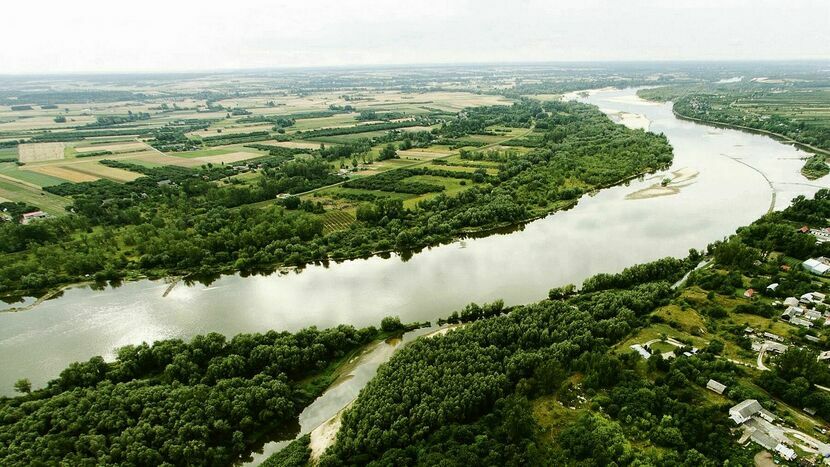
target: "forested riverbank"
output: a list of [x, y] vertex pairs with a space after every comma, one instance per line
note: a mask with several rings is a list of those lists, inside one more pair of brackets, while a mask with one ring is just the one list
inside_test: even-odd
[[331, 168], [323, 157], [296, 161], [275, 160], [273, 169], [264, 170], [264, 178], [254, 186], [217, 183], [228, 176], [228, 167], [146, 169], [130, 166], [146, 176], [122, 185], [101, 181], [59, 186], [50, 189], [72, 199], [72, 214], [27, 225], [8, 223], [0, 225], [3, 264], [0, 268], [0, 295], [8, 298], [42, 294], [50, 288], [87, 280], [102, 282], [174, 275], [214, 275], [222, 272], [271, 270], [280, 266], [301, 266], [310, 262], [358, 257], [384, 251], [408, 252], [449, 241], [472, 230], [487, 231], [495, 227], [518, 223], [571, 205], [583, 194], [640, 174], [668, 167], [672, 159], [672, 149], [665, 137], [616, 125], [594, 107], [582, 103], [524, 101], [511, 107], [495, 106], [469, 109], [464, 117], [447, 124], [437, 132], [455, 137], [496, 124], [535, 128], [541, 137], [532, 141], [533, 149], [521, 152], [502, 151], [497, 163], [490, 162], [494, 175], [483, 176], [453, 195], [439, 193], [408, 208], [396, 197], [370, 197], [358, 208], [356, 220], [346, 229], [326, 232], [319, 207], [308, 199], [299, 205], [275, 202], [261, 209], [245, 206], [269, 198], [297, 182], [309, 187], [326, 185]]

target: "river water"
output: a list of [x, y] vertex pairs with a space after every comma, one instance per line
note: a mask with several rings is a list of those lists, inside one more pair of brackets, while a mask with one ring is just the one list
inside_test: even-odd
[[[463, 240], [422, 251], [409, 259], [376, 257], [308, 267], [304, 271], [253, 277], [225, 276], [208, 286], [179, 284], [164, 298], [168, 285], [162, 281], [137, 281], [99, 292], [80, 286], [24, 312], [0, 313], [0, 394], [10, 394], [14, 380], [28, 376], [35, 387], [43, 385], [69, 363], [99, 355], [111, 358], [116, 347], [174, 337], [184, 338], [215, 331], [228, 335], [272, 329], [295, 330], [312, 325], [327, 327], [343, 323], [358, 326], [378, 324], [383, 316], [398, 315], [405, 322], [435, 320], [469, 303], [504, 299], [507, 304], [525, 303], [543, 298], [550, 287], [580, 282], [588, 276], [667, 256], [685, 256], [689, 248], [701, 248], [759, 217], [772, 206], [783, 209], [796, 194], [808, 195], [829, 184], [826, 180], [810, 182], [798, 173], [806, 153], [763, 136], [705, 126], [675, 119], [670, 105], [641, 101], [632, 89], [595, 91], [586, 100], [628, 125], [666, 134], [675, 150], [675, 162], [669, 171], [583, 197], [575, 208], [529, 223], [517, 232]], [[666, 189], [659, 186], [664, 178], [675, 179]]]

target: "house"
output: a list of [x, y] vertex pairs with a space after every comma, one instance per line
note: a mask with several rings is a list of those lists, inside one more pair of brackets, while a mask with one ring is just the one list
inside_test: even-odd
[[725, 385], [719, 382], [712, 379], [710, 379], [707, 383], [707, 389], [708, 389], [718, 394], [723, 394], [724, 390], [727, 389]]
[[798, 229], [798, 232], [803, 233], [809, 233], [810, 231], [810, 230], [809, 226], [805, 225], [802, 226], [802, 227]]
[[767, 348], [768, 351], [781, 354], [782, 353], [783, 353], [787, 350], [788, 346], [780, 343], [770, 341], [766, 341], [765, 344]]
[[647, 359], [651, 357], [651, 354], [643, 347], [639, 344], [635, 344], [629, 347], [634, 350], [640, 354], [644, 359]]
[[804, 312], [803, 308], [796, 306], [790, 306], [782, 313], [781, 318], [787, 320], [792, 318], [801, 316]]
[[781, 457], [788, 461], [790, 461], [796, 458], [796, 454], [794, 450], [788, 447], [781, 443], [779, 443], [774, 449]]
[[781, 270], [786, 272], [791, 270], [791, 266], [784, 264], [785, 265], [781, 265], [780, 268]]
[[775, 292], [774, 291], [779, 287], [779, 283], [770, 283], [766, 288], [767, 290]]
[[790, 324], [803, 327], [810, 328], [813, 326], [813, 322], [802, 318], [794, 317], [790, 319]]
[[744, 293], [744, 297], [752, 299], [755, 294], [756, 293], [754, 289], [750, 288], [751, 289], [747, 289]]
[[757, 400], [752, 399], [748, 399], [741, 402], [729, 409], [729, 417], [738, 425], [742, 424], [748, 420], [754, 415], [762, 410], [763, 408]]
[[822, 313], [816, 310], [808, 310], [805, 314], [806, 318], [812, 321], [815, 321], [823, 317]]
[[802, 409], [804, 412], [811, 416], [815, 416], [816, 412], [816, 409], [811, 407], [806, 407]]
[[22, 216], [21, 223], [25, 225], [36, 220], [47, 218], [49, 215], [42, 211], [34, 211], [32, 212], [24, 213]]
[[802, 263], [802, 267], [809, 272], [818, 275], [823, 275], [829, 271], [830, 271], [830, 267], [817, 259], [812, 258], [807, 260]]
[[809, 341], [815, 343], [820, 343], [820, 339], [818, 337], [808, 334], [803, 337]]
[[816, 302], [824, 302], [826, 295], [822, 293], [818, 292], [812, 292], [813, 301]]
[[761, 430], [757, 429], [752, 432], [751, 436], [751, 440], [756, 443], [760, 445], [766, 449], [773, 449], [780, 443], [767, 433]]
[[799, 302], [798, 298], [792, 297], [788, 297], [783, 301], [783, 305], [790, 307], [797, 306], [798, 306]]
[[818, 355], [817, 359], [818, 361], [822, 361], [830, 359], [830, 351], [823, 351]]
[[164, 179], [164, 180], [157, 181], [157, 186], [161, 187], [164, 186], [169, 186], [173, 184], [172, 180], [168, 179]]
[[775, 334], [768, 332], [764, 332], [763, 336], [766, 338], [774, 340], [779, 342], [783, 342], [784, 338]]

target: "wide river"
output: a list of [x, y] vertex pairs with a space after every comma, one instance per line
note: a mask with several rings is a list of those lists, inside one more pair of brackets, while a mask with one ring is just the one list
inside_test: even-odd
[[[829, 181], [808, 182], [799, 171], [806, 153], [763, 136], [700, 125], [674, 118], [669, 104], [650, 103], [637, 98], [634, 89], [597, 91], [582, 100], [595, 104], [617, 121], [665, 134], [675, 149], [674, 164], [669, 171], [583, 197], [575, 208], [537, 220], [512, 233], [463, 240], [423, 251], [405, 262], [400, 257], [360, 259], [324, 266], [309, 266], [303, 272], [250, 277], [225, 276], [208, 286], [178, 284], [163, 298], [168, 285], [162, 281], [139, 281], [100, 291], [78, 286], [27, 311], [0, 313], [0, 394], [11, 394], [13, 381], [27, 376], [37, 388], [56, 376], [68, 363], [100, 355], [111, 358], [116, 347], [168, 338], [186, 338], [213, 331], [228, 335], [272, 329], [295, 330], [309, 326], [327, 327], [343, 323], [359, 326], [377, 324], [385, 315], [399, 315], [404, 322], [435, 320], [473, 301], [481, 303], [501, 298], [511, 305], [543, 299], [550, 287], [580, 282], [586, 277], [666, 256], [685, 256], [689, 248], [702, 248], [764, 214], [772, 206], [783, 209], [796, 194], [810, 195]], [[661, 189], [660, 181], [667, 177], [675, 181]]]

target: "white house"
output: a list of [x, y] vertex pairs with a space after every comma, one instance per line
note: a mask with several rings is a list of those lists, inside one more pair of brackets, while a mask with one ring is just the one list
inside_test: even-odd
[[816, 259], [811, 258], [807, 260], [802, 263], [802, 267], [809, 272], [819, 275], [823, 275], [830, 271], [830, 266], [827, 265]]

